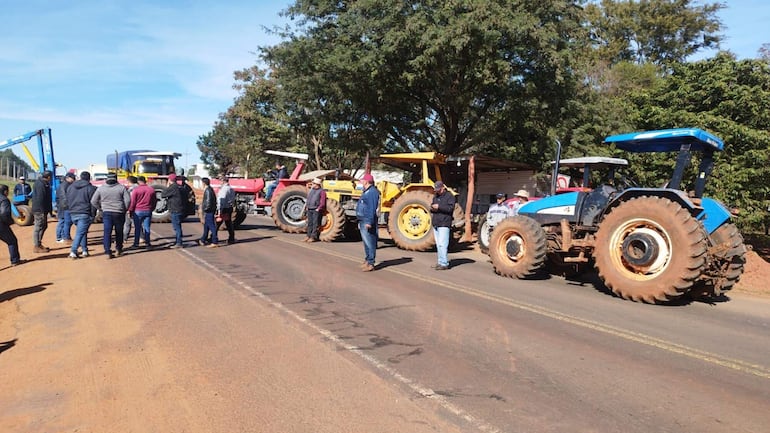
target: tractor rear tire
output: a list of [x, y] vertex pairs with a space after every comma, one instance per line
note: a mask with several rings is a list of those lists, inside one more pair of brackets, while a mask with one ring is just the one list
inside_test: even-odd
[[156, 205], [151, 215], [151, 223], [167, 223], [171, 222], [171, 211], [168, 209], [167, 200], [161, 196], [165, 189], [162, 185], [151, 185], [155, 191], [156, 199]]
[[307, 198], [307, 188], [303, 185], [291, 185], [283, 189], [276, 195], [272, 196], [272, 216], [275, 223], [281, 230], [287, 233], [302, 233], [306, 231], [307, 222], [305, 209]]
[[594, 256], [599, 275], [609, 289], [621, 298], [650, 303], [663, 302], [679, 297], [690, 290], [703, 272], [706, 258], [706, 240], [703, 228], [689, 211], [673, 201], [660, 197], [643, 196], [622, 203], [611, 211], [600, 224], [596, 237]]
[[390, 211], [388, 225], [388, 230], [396, 246], [404, 250], [417, 251], [427, 251], [435, 246], [435, 239], [433, 234], [430, 209], [432, 201], [432, 195], [426, 190], [413, 190], [406, 192], [395, 201]]
[[709, 236], [709, 252], [711, 268], [709, 278], [705, 278], [702, 284], [698, 284], [698, 288], [703, 293], [709, 296], [718, 296], [731, 289], [739, 280], [744, 270], [746, 249], [743, 238], [738, 229], [733, 223], [726, 223], [721, 226]]
[[502, 276], [521, 279], [532, 278], [542, 273], [546, 257], [547, 250], [546, 235], [544, 230], [534, 219], [524, 216], [516, 216], [505, 219], [497, 224], [491, 236], [489, 246], [489, 255], [496, 273]]
[[345, 215], [339, 202], [334, 199], [326, 199], [326, 209], [322, 216], [319, 231], [319, 240], [326, 242], [330, 242], [342, 237], [343, 229], [345, 222]]
[[31, 208], [27, 205], [15, 205], [19, 213], [19, 217], [14, 217], [13, 219], [16, 224], [20, 226], [31, 226], [34, 222], [34, 215], [31, 210]]

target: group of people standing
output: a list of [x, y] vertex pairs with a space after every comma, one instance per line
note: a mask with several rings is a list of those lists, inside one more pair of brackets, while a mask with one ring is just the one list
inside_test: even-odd
[[[362, 176], [360, 181], [363, 188], [362, 194], [357, 203], [356, 212], [359, 230], [364, 246], [365, 259], [361, 266], [362, 271], [370, 272], [376, 269], [376, 253], [378, 238], [378, 225], [380, 198], [380, 193], [371, 174], [367, 173]], [[437, 250], [437, 263], [431, 267], [436, 270], [446, 270], [450, 268], [448, 257], [448, 251], [450, 235], [454, 211], [456, 201], [454, 196], [446, 187], [442, 181], [436, 181], [434, 185], [434, 196], [430, 207], [432, 228]]]
[[[53, 209], [51, 183], [53, 174], [50, 170], [46, 170], [36, 179], [34, 190], [27, 184], [24, 177], [20, 177], [19, 182], [14, 188], [14, 197], [24, 197], [15, 204], [27, 204], [31, 200], [31, 209], [34, 219], [33, 239], [34, 253], [48, 252], [50, 249], [42, 244], [42, 237], [47, 228], [47, 216]], [[9, 189], [7, 185], [0, 185], [0, 239], [7, 244], [9, 251], [11, 266], [15, 266], [24, 263], [19, 254], [18, 241], [10, 226], [14, 223], [11, 207], [11, 202], [8, 197]]]

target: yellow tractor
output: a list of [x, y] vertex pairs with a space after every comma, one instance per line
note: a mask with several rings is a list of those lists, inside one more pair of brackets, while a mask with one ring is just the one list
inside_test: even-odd
[[[380, 212], [380, 226], [385, 225], [393, 241], [399, 248], [416, 251], [425, 251], [434, 247], [435, 241], [432, 230], [430, 206], [434, 195], [433, 184], [441, 179], [441, 167], [446, 164], [446, 156], [435, 152], [418, 152], [418, 153], [384, 154], [373, 160], [401, 169], [413, 175], [403, 186], [384, 180], [375, 183], [381, 195]], [[361, 190], [356, 188], [355, 181], [326, 180], [323, 185], [329, 200], [327, 204], [328, 211], [323, 220], [321, 230], [321, 239], [329, 241], [334, 240], [343, 233], [356, 234], [355, 205], [361, 194]], [[460, 205], [456, 203], [453, 218], [453, 230], [461, 230], [464, 224], [464, 213]], [[449, 189], [451, 193], [457, 195], [455, 191]]]

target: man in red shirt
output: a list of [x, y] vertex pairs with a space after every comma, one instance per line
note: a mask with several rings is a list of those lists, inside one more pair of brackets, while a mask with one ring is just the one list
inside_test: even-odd
[[143, 233], [144, 242], [146, 248], [151, 248], [150, 232], [152, 212], [155, 208], [157, 199], [154, 188], [148, 185], [144, 176], [137, 177], [138, 186], [134, 187], [131, 193], [131, 201], [129, 207], [129, 212], [134, 222], [135, 231], [134, 232], [134, 243], [128, 248], [138, 248], [140, 237]]

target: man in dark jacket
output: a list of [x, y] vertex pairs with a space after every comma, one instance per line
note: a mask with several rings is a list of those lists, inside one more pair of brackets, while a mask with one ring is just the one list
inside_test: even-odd
[[210, 184], [210, 179], [206, 177], [200, 179], [205, 186], [201, 206], [201, 210], [203, 217], [203, 234], [197, 241], [198, 245], [218, 246], [218, 240], [217, 225], [215, 221], [215, 215], [217, 211], [217, 199], [216, 194]]
[[[19, 181], [14, 187], [14, 204], [19, 205], [28, 205], [32, 193], [32, 189], [30, 185], [26, 181], [24, 176], [20, 176]], [[15, 200], [16, 197], [23, 197], [19, 200]]]
[[449, 270], [448, 251], [449, 241], [454, 209], [456, 200], [453, 194], [447, 190], [442, 180], [434, 183], [434, 197], [431, 205], [432, 223], [438, 258], [438, 263], [432, 267], [437, 270]]
[[278, 185], [280, 180], [283, 179], [290, 178], [286, 166], [277, 161], [275, 165], [275, 170], [272, 170], [271, 173], [275, 180], [268, 184], [266, 190], [266, 194], [265, 198], [268, 202], [271, 200], [273, 193]]
[[74, 173], [68, 172], [64, 177], [64, 181], [61, 182], [56, 192], [57, 211], [56, 242], [59, 243], [72, 242], [71, 231], [72, 223], [66, 199], [66, 189], [75, 181], [75, 177]]
[[7, 185], [0, 184], [0, 239], [8, 245], [11, 266], [15, 266], [22, 263], [19, 252], [18, 245], [18, 241], [10, 226], [13, 224], [10, 200], [8, 198], [9, 189]]
[[380, 195], [379, 191], [375, 186], [373, 176], [369, 173], [362, 175], [361, 182], [364, 191], [357, 203], [356, 210], [356, 215], [358, 222], [359, 230], [364, 246], [365, 260], [362, 264], [362, 271], [369, 272], [375, 269], [375, 263], [378, 238], [378, 213], [380, 202]]
[[81, 247], [81, 257], [86, 257], [89, 255], [87, 243], [87, 234], [90, 226], [96, 214], [96, 209], [91, 205], [91, 201], [97, 188], [90, 183], [91, 176], [89, 172], [84, 171], [80, 173], [80, 179], [72, 183], [66, 190], [66, 196], [71, 220], [76, 227], [76, 230], [69, 257], [73, 259], [78, 259], [78, 247]]
[[171, 219], [173, 228], [175, 232], [175, 242], [170, 248], [183, 248], [183, 240], [182, 221], [186, 215], [188, 199], [188, 191], [177, 178], [176, 174], [170, 174], [168, 180], [168, 185], [162, 194], [162, 198], [166, 199], [168, 209], [171, 213]]
[[320, 230], [320, 226], [322, 219], [322, 215], [326, 208], [326, 193], [322, 187], [322, 180], [319, 178], [314, 178], [311, 185], [311, 189], [308, 192], [306, 203], [307, 213], [307, 236], [304, 242], [315, 242], [319, 240]]
[[46, 169], [35, 181], [32, 199], [32, 210], [34, 218], [33, 243], [35, 253], [41, 253], [50, 252], [49, 248], [42, 245], [42, 239], [47, 227], [47, 219], [53, 208], [51, 185], [52, 172]]

